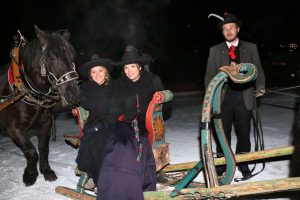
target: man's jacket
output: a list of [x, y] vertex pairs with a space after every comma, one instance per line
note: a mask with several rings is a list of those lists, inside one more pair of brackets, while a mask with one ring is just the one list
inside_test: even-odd
[[[257, 77], [255, 81], [251, 87], [246, 88], [243, 92], [243, 96], [245, 104], [247, 109], [252, 110], [254, 106], [253, 98], [255, 90], [265, 90], [265, 78], [263, 70], [261, 64], [257, 48], [255, 44], [239, 40], [239, 47], [240, 63], [251, 63], [255, 65], [257, 69], [258, 73]], [[229, 66], [229, 50], [227, 46], [225, 41], [210, 48], [205, 77], [205, 90], [209, 83], [214, 76], [220, 72], [218, 68], [225, 66]]]

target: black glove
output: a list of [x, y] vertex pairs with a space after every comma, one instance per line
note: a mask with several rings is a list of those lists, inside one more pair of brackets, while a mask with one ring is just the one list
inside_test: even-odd
[[122, 106], [121, 117], [118, 119], [121, 121], [130, 121], [134, 119], [137, 115], [137, 101], [136, 96], [127, 96], [127, 97], [123, 99]]

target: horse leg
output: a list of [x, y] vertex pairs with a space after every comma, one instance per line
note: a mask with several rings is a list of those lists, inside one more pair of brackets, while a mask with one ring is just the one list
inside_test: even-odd
[[8, 133], [13, 140], [19, 147], [22, 151], [27, 161], [27, 165], [24, 171], [23, 177], [23, 181], [26, 186], [30, 186], [34, 184], [35, 183], [38, 176], [37, 164], [38, 160], [38, 155], [35, 147], [28, 138], [25, 137], [25, 132], [19, 129], [7, 129]]
[[45, 121], [43, 121], [44, 125], [39, 131], [38, 135], [39, 143], [38, 141], [38, 146], [40, 158], [39, 163], [40, 167], [40, 171], [44, 176], [45, 180], [50, 181], [54, 181], [58, 178], [57, 177], [55, 173], [50, 167], [48, 159], [49, 151], [49, 142], [51, 133], [51, 129], [54, 122], [53, 118], [51, 113], [49, 113], [46, 111], [47, 112], [43, 113]]

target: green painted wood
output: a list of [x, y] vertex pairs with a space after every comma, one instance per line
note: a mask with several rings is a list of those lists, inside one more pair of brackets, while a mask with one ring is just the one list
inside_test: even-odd
[[[215, 187], [219, 185], [229, 184], [233, 179], [236, 167], [235, 158], [227, 141], [224, 132], [222, 124], [222, 120], [219, 118], [214, 118], [214, 116], [220, 116], [221, 112], [221, 107], [222, 89], [227, 78], [230, 77], [234, 82], [239, 83], [243, 83], [255, 80], [257, 73], [256, 69], [254, 65], [249, 63], [243, 63], [239, 64], [231, 63], [231, 66], [225, 66], [221, 68], [219, 73], [211, 80], [206, 90], [203, 103], [201, 117], [201, 155], [202, 163], [199, 162], [183, 179], [176, 187], [174, 194], [185, 186], [196, 177], [198, 173], [203, 169], [198, 166], [203, 164], [204, 172], [204, 176], [206, 181], [207, 187]], [[212, 153], [211, 136], [212, 132], [211, 126], [212, 118], [215, 120], [213, 120], [217, 136], [222, 150], [226, 160], [226, 170], [224, 175], [220, 177], [217, 176], [214, 160]]]
[[88, 173], [83, 173], [80, 177], [77, 184], [77, 188], [76, 191], [80, 193], [84, 193], [85, 191], [85, 186], [87, 183], [90, 177], [86, 174]]
[[171, 193], [170, 196], [173, 197], [177, 196], [180, 190], [186, 187], [187, 187], [188, 184], [198, 175], [199, 171], [201, 171], [203, 167], [203, 166], [202, 162], [198, 162], [194, 168], [188, 171], [187, 175], [185, 175], [185, 176], [180, 182], [176, 184], [174, 189]]
[[[219, 185], [224, 185], [229, 184], [233, 180], [236, 168], [236, 162], [232, 151], [226, 139], [225, 133], [222, 125], [222, 121], [221, 118], [216, 118], [216, 116], [213, 120], [216, 133], [218, 139], [221, 146], [221, 148], [225, 157], [226, 163], [226, 170], [223, 176], [219, 177], [218, 176]], [[224, 83], [223, 81], [216, 89], [213, 99], [213, 115], [217, 116], [221, 114], [222, 90]]]
[[[214, 164], [214, 159], [212, 153], [211, 135], [212, 133], [211, 125], [213, 110], [214, 107], [218, 107], [220, 103], [218, 98], [214, 98], [218, 95], [215, 93], [220, 93], [225, 80], [228, 77], [226, 73], [220, 72], [211, 80], [206, 90], [203, 103], [201, 117], [201, 157], [204, 169], [204, 176], [208, 187], [215, 187], [219, 185], [219, 181]], [[225, 152], [228, 150], [224, 149], [222, 150]], [[220, 144], [222, 141], [220, 139]], [[193, 177], [189, 177], [189, 179], [191, 178]], [[234, 160], [231, 161], [234, 162]]]

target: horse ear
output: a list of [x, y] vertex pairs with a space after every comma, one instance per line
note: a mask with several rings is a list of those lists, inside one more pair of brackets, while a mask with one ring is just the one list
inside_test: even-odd
[[34, 24], [35, 31], [37, 35], [37, 37], [39, 40], [41, 44], [41, 45], [45, 45], [47, 42], [45, 41], [47, 41], [46, 37], [47, 33], [44, 31], [40, 29], [35, 25]]
[[62, 35], [68, 42], [70, 39], [70, 33], [68, 29], [66, 29], [62, 31]]

